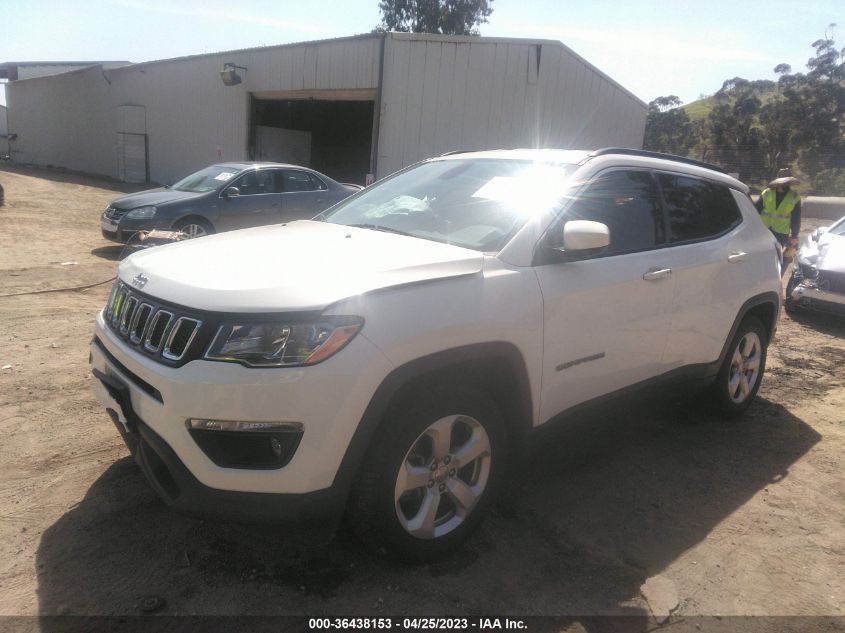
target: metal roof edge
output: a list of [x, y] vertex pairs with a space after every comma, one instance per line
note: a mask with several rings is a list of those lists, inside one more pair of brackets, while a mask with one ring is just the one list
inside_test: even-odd
[[32, 77], [11, 81], [6, 84], [8, 86], [42, 80], [49, 80], [56, 77], [62, 77], [85, 72], [98, 68], [103, 72], [114, 70], [105, 68], [99, 63], [94, 64], [66, 71]]
[[367, 39], [380, 39], [384, 37], [384, 33], [367, 33], [362, 34], [317, 40], [311, 40], [264, 46], [253, 47], [241, 49], [233, 49], [208, 53], [203, 53], [136, 63], [126, 66], [110, 69], [109, 73], [123, 71], [163, 64], [187, 61], [223, 55], [230, 55], [248, 53], [259, 51], [268, 51], [305, 46], [309, 46]]
[[600, 76], [608, 81], [644, 108], [648, 109], [648, 104], [612, 78], [606, 73], [598, 68], [568, 46], [562, 42], [557, 40], [551, 40], [569, 54], [586, 65]]
[[462, 36], [437, 34], [396, 32], [390, 32], [384, 33], [395, 40], [455, 42], [470, 43], [506, 43], [544, 45], [557, 46], [589, 68], [647, 110], [648, 104], [634, 94], [561, 41], [553, 39], [520, 38], [487, 36], [474, 36], [470, 35]]

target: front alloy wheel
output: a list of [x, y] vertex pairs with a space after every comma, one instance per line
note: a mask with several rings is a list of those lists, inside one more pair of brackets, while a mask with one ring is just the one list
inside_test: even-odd
[[412, 536], [423, 539], [434, 539], [452, 532], [470, 515], [487, 487], [490, 473], [491, 450], [489, 437], [483, 426], [475, 418], [464, 415], [451, 415], [437, 420], [418, 436], [405, 456], [396, 478], [394, 489], [395, 507], [399, 523]]
[[208, 234], [205, 228], [200, 224], [194, 223], [190, 223], [181, 228], [181, 232], [185, 235], [187, 239], [192, 239], [205, 236]]
[[354, 531], [370, 548], [397, 558], [413, 561], [430, 560], [451, 551], [468, 539], [480, 523], [504, 476], [507, 462], [507, 447], [505, 422], [495, 402], [485, 394], [471, 389], [441, 391], [432, 389], [394, 404], [383, 419], [363, 462], [350, 495], [347, 518]]

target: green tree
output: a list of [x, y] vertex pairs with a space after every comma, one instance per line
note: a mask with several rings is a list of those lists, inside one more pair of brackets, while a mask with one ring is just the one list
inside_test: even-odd
[[679, 107], [683, 104], [676, 94], [657, 98], [649, 103], [648, 108], [644, 141], [645, 149], [679, 155], [686, 155], [696, 142], [696, 136], [693, 125], [685, 111]]
[[382, 22], [375, 30], [382, 31], [390, 31], [445, 34], [456, 35], [480, 35], [477, 26], [487, 22], [492, 12], [492, 0], [381, 0], [378, 5], [382, 15]]

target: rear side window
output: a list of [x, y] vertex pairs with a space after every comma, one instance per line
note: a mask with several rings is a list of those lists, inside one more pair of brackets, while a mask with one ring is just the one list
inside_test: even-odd
[[315, 190], [327, 190], [327, 185], [323, 181], [312, 174], [309, 174], [312, 184]]
[[284, 184], [283, 192], [294, 192], [313, 191], [315, 187], [308, 173], [306, 172], [290, 170], [286, 170], [283, 172]]
[[738, 224], [741, 218], [739, 209], [728, 187], [686, 176], [667, 174], [657, 174], [659, 179], [667, 209], [672, 241], [677, 242], [713, 238], [726, 232]]
[[619, 170], [604, 175], [588, 185], [566, 212], [565, 220], [590, 220], [606, 224], [609, 228], [610, 246], [602, 253], [606, 255], [646, 250], [664, 242], [663, 220], [656, 187], [653, 179], [649, 173], [644, 171], [625, 171]]

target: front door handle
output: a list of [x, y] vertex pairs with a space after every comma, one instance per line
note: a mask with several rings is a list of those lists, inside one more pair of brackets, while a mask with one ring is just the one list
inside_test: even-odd
[[649, 281], [653, 281], [669, 277], [672, 271], [668, 268], [664, 269], [659, 269], [653, 268], [643, 274], [643, 279]]
[[735, 263], [743, 261], [748, 254], [745, 252], [738, 251], [731, 253], [728, 257], [728, 261], [731, 263]]

